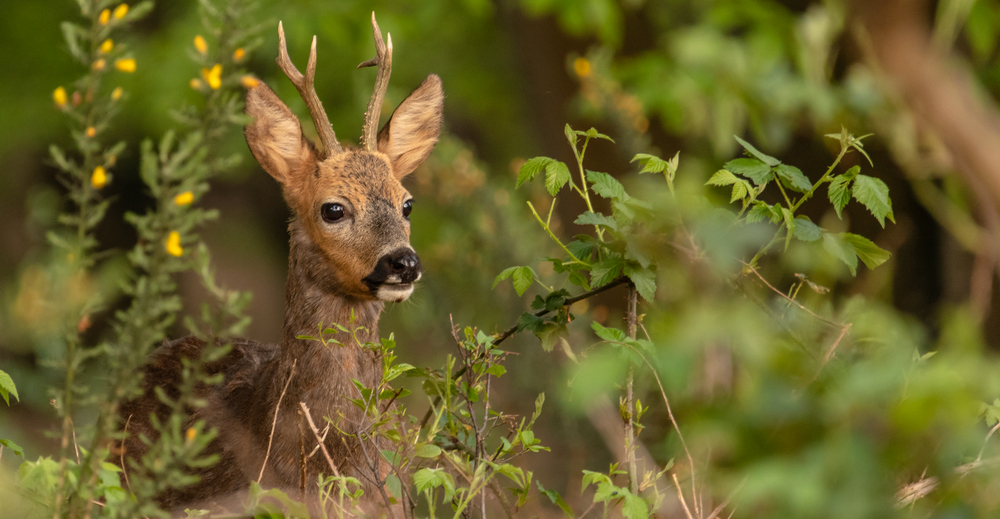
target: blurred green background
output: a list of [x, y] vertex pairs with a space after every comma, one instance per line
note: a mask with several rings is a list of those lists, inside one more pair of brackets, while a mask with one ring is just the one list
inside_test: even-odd
[[[995, 0], [887, 2], [877, 9], [835, 0], [531, 0], [347, 1], [291, 0], [261, 3], [258, 21], [268, 24], [263, 45], [253, 52], [246, 67], [273, 88], [312, 131], [303, 102], [275, 65], [278, 20], [283, 21], [293, 62], [304, 64], [311, 35], [318, 35], [317, 89], [340, 141], [357, 141], [375, 70], [354, 67], [374, 54], [368, 18], [373, 9], [394, 43], [393, 73], [385, 107], [394, 107], [430, 72], [442, 77], [446, 94], [444, 137], [432, 157], [405, 184], [415, 196], [412, 242], [424, 265], [423, 282], [409, 302], [387, 307], [380, 329], [397, 337], [401, 361], [436, 367], [453, 348], [448, 319], [491, 332], [507, 328], [527, 306], [506, 282], [490, 290], [494, 275], [510, 265], [532, 265], [544, 276], [548, 244], [524, 205], [525, 199], [544, 200], [542, 186], [512, 190], [521, 161], [540, 154], [572, 162], [562, 126], [596, 127], [617, 143], [596, 142], [588, 153], [588, 168], [611, 173], [641, 192], [645, 186], [622, 175], [637, 171], [628, 161], [634, 153], [682, 154], [678, 183], [696, 187], [739, 152], [734, 133], [818, 179], [838, 151], [836, 142], [822, 137], [845, 126], [856, 134], [875, 133], [866, 142], [877, 176], [890, 185], [897, 224], [882, 228], [856, 203], [841, 223], [831, 221], [828, 204], [813, 200], [803, 210], [815, 221], [867, 236], [894, 255], [886, 266], [851, 277], [839, 269], [790, 258], [766, 271], [774, 286], [787, 289], [802, 270], [836, 290], [836, 302], [861, 294], [888, 310], [882, 328], [898, 326], [924, 347], [938, 340], [953, 308], [966, 308], [969, 328], [982, 331], [983, 348], [1000, 348], [1000, 315], [996, 303], [996, 199], [970, 181], [964, 158], [897, 80], [871, 28], [910, 23], [931, 40], [925, 54], [940, 53], [969, 79], [968, 86], [993, 114], [1000, 83], [997, 48], [1000, 6]], [[40, 434], [55, 424], [46, 391], [61, 375], [42, 364], [60, 352], [59, 338], [47, 333], [45, 308], [36, 301], [37, 263], [47, 249], [44, 232], [55, 223], [63, 192], [48, 158], [48, 144], [70, 145], [63, 114], [53, 107], [52, 92], [83, 74], [64, 47], [59, 22], [79, 16], [74, 2], [12, 0], [0, 7], [0, 232], [0, 365], [17, 383], [22, 401], [0, 412], [0, 433], [39, 455], [57, 451], [57, 441]], [[136, 73], [117, 78], [128, 93], [126, 106], [104, 139], [129, 142], [104, 193], [116, 201], [98, 232], [101, 249], [118, 256], [134, 244], [135, 231], [121, 219], [125, 211], [142, 211], [149, 203], [137, 174], [139, 142], [176, 126], [168, 111], [203, 99], [187, 83], [200, 73], [189, 57], [195, 35], [202, 33], [195, 0], [164, 0], [126, 36], [139, 65]], [[221, 209], [221, 218], [204, 229], [222, 285], [253, 292], [249, 337], [274, 342], [280, 337], [287, 258], [287, 211], [276, 183], [256, 165], [238, 131], [222, 145], [245, 156], [240, 166], [218, 178], [201, 205]], [[615, 457], [600, 436], [582, 393], [551, 404], [538, 433], [555, 452], [530, 463], [559, 489], [575, 487], [580, 468], [601, 469]], [[496, 394], [498, 407], [529, 415], [536, 393], [567, 394], [584, 384], [563, 356], [541, 352], [533, 336], [516, 336], [506, 346], [516, 353]], [[648, 308], [650, 332], [713, 324], [679, 320], [671, 306], [689, 297], [706, 297], [694, 306], [713, 304], [697, 280], [672, 279], [676, 271], [663, 269], [659, 294], [669, 306]], [[673, 364], [667, 388], [700, 399], [728, 385], [689, 365]], [[573, 310], [602, 322], [620, 326], [625, 297], [614, 290]], [[668, 425], [657, 414], [648, 437], [655, 457], [671, 458]], [[180, 279], [187, 306], [193, 313], [205, 296], [195, 275]], [[581, 348], [595, 341], [584, 319], [571, 326], [571, 342]], [[689, 423], [705, 437], [721, 434], [710, 411]], [[561, 232], [569, 236], [578, 205], [556, 206]], [[91, 343], [110, 331], [97, 315], [87, 337]], [[733, 323], [757, 320], [733, 307]], [[715, 319], [729, 311], [724, 304], [705, 311]], [[842, 167], [867, 164], [856, 153]], [[104, 268], [120, 272], [123, 263], [111, 259]], [[726, 193], [703, 190], [724, 205]], [[3, 467], [14, 468], [14, 456], [3, 456]], [[691, 343], [705, 343], [692, 331]], [[173, 337], [187, 333], [177, 324]]]

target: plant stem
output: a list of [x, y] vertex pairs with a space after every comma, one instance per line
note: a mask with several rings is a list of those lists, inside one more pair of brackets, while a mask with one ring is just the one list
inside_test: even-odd
[[549, 226], [542, 220], [529, 200], [527, 203], [537, 221], [548, 234], [574, 261], [586, 264], [579, 259], [554, 235]]
[[[594, 212], [594, 210], [589, 195], [589, 190], [584, 167], [582, 162], [585, 155], [586, 149], [590, 139], [589, 137], [585, 137], [584, 143], [578, 154], [574, 143], [573, 148], [578, 167], [579, 173], [581, 178], [582, 190], [581, 194], [590, 212]], [[595, 225], [595, 230], [599, 240], [603, 243], [603, 231], [599, 225]]]
[[[634, 403], [633, 382], [633, 367], [629, 366], [626, 384], [626, 408], [627, 406], [625, 429], [627, 461], [629, 469], [630, 489], [633, 495], [638, 495], [638, 488], [639, 482], [638, 477], [637, 462], [635, 454], [635, 423], [633, 419], [636, 411]], [[627, 298], [628, 308], [627, 319], [628, 331], [630, 338], [635, 339], [637, 330], [637, 290], [634, 284], [630, 282]]]
[[[831, 180], [831, 174], [835, 168], [849, 149], [848, 147], [843, 147], [835, 160], [828, 168], [824, 174], [813, 186], [811, 190], [806, 193], [797, 201], [793, 204], [789, 203], [790, 212], [794, 215], [798, 208], [817, 191], [820, 185]], [[778, 228], [774, 236], [765, 246], [760, 249], [748, 263], [752, 267], [757, 267], [757, 261], [779, 240], [782, 230], [788, 230], [783, 226]], [[780, 180], [776, 180], [783, 195], [786, 193], [781, 186]], [[785, 196], [786, 202], [789, 202], [787, 196]]]

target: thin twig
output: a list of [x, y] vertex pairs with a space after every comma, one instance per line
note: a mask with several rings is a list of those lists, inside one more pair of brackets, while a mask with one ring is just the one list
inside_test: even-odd
[[788, 296], [773, 286], [758, 272], [756, 268], [745, 262], [742, 262], [744, 266], [757, 276], [764, 284], [776, 293], [780, 295], [791, 303], [797, 306], [814, 317], [832, 326], [839, 327], [843, 327], [844, 324], [835, 322], [825, 318], [817, 314]]
[[695, 519], [688, 507], [679, 483], [676, 473], [671, 474], [676, 490], [677, 488], [678, 497], [684, 509], [688, 519]]
[[271, 429], [268, 440], [268, 444], [262, 466], [256, 483], [260, 484], [269, 456], [272, 445], [274, 432], [276, 427], [276, 423], [279, 413], [281, 403], [289, 385], [294, 375], [297, 363], [297, 359], [293, 359], [293, 363], [287, 380], [276, 404]]
[[[586, 299], [620, 285], [630, 281], [627, 276], [621, 276], [603, 286], [564, 300], [562, 307], [569, 307], [577, 302]], [[495, 347], [518, 331], [518, 325], [515, 324], [497, 336], [493, 343]], [[433, 403], [429, 408], [419, 423], [419, 428], [423, 428], [433, 414], [433, 409], [441, 402], [441, 397], [436, 397]], [[464, 366], [454, 374], [452, 378], [456, 380], [466, 373], [467, 368]], [[541, 317], [551, 312], [543, 309], [533, 314], [537, 317]]]
[[[124, 460], [125, 448], [125, 441], [123, 438], [120, 450], [120, 463], [125, 481], [127, 487], [129, 491], [132, 491], [127, 473], [127, 469], [126, 464]], [[128, 436], [128, 429], [131, 419], [133, 415], [131, 413], [127, 419], [123, 429], [123, 432], [126, 439]]]
[[318, 443], [334, 475], [339, 478], [340, 474], [325, 445], [321, 439], [318, 431], [311, 416], [310, 410], [304, 402], [300, 402], [300, 407], [304, 413], [306, 420]]

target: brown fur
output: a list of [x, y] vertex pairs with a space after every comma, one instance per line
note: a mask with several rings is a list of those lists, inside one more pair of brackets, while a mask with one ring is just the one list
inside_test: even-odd
[[[276, 407], [279, 415], [261, 484], [286, 489], [296, 496], [301, 482], [300, 440], [309, 454], [317, 444], [311, 433], [300, 434], [299, 402], [307, 403], [319, 428], [325, 425], [324, 417], [341, 420], [340, 428], [354, 432], [368, 425], [363, 414], [346, 399], [359, 397], [352, 378], [374, 388], [381, 374], [380, 360], [355, 345], [349, 335], [341, 333], [334, 337], [347, 346], [328, 346], [295, 338], [302, 335], [316, 335], [319, 324], [348, 326], [353, 312], [361, 341], [378, 341], [378, 319], [384, 304], [363, 281], [388, 252], [409, 246], [409, 220], [402, 216], [402, 204], [411, 197], [399, 181], [428, 157], [440, 133], [443, 96], [440, 79], [432, 75], [402, 103], [379, 134], [378, 152], [347, 150], [320, 162], [314, 145], [303, 136], [298, 119], [264, 83], [248, 91], [245, 110], [255, 119], [245, 130], [246, 142], [262, 167], [282, 185], [284, 197], [293, 213], [290, 231], [290, 251], [284, 327], [281, 345], [269, 345], [243, 339], [235, 340], [231, 353], [210, 365], [208, 371], [225, 375], [220, 386], [200, 386], [195, 393], [209, 404], [191, 414], [188, 424], [202, 418], [220, 434], [208, 449], [220, 456], [220, 463], [197, 472], [202, 482], [188, 487], [167, 490], [158, 497], [165, 509], [177, 512], [185, 507], [238, 508], [240, 497], [261, 472]], [[203, 341], [189, 337], [166, 343], [152, 354], [145, 372], [143, 396], [122, 406], [121, 417], [129, 432], [123, 446], [126, 458], [140, 458], [148, 449], [138, 435], [157, 438], [149, 417], [154, 414], [165, 420], [170, 411], [154, 396], [157, 385], [175, 395], [184, 358], [197, 358], [204, 347]], [[376, 506], [379, 494], [372, 484], [376, 473], [385, 474], [387, 467], [380, 459], [376, 446], [331, 432], [324, 441], [341, 473], [364, 481], [367, 506]], [[331, 472], [321, 453], [307, 459], [306, 488], [315, 495], [316, 475]], [[334, 223], [325, 222], [319, 215], [324, 203], [340, 203], [346, 215]], [[277, 403], [295, 364], [295, 370], [279, 409]]]

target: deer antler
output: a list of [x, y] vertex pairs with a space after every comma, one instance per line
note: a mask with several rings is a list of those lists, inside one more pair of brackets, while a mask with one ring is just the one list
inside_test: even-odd
[[369, 151], [376, 151], [376, 135], [380, 115], [391, 72], [392, 52], [392, 44], [391, 35], [387, 34], [388, 44], [384, 42], [373, 11], [371, 19], [376, 49], [376, 58], [360, 63], [357, 68], [368, 67], [378, 65], [376, 83], [366, 112], [362, 138], [363, 145]]
[[301, 74], [292, 62], [288, 54], [286, 40], [281, 22], [279, 20], [279, 55], [276, 61], [278, 65], [293, 84], [306, 104], [324, 149], [321, 153], [321, 159], [342, 152], [342, 148], [338, 142], [336, 136], [314, 87], [314, 81], [316, 66], [316, 36], [313, 37], [305, 75]]

